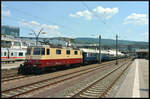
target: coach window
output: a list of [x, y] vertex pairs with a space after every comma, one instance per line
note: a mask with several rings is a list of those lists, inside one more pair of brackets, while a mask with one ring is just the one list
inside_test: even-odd
[[77, 55], [78, 53], [78, 51], [74, 51], [74, 54]]
[[41, 48], [41, 55], [45, 55], [45, 48]]
[[6, 54], [8, 53], [4, 52], [4, 56], [6, 56]]
[[50, 49], [47, 49], [47, 55], [50, 55]]
[[70, 50], [66, 50], [66, 54], [70, 55]]
[[11, 53], [11, 56], [13, 56], [13, 53]]
[[19, 52], [19, 56], [23, 56], [23, 53], [21, 52]]
[[56, 54], [61, 54], [61, 50], [56, 50]]
[[14, 52], [14, 56], [17, 56], [17, 52]]

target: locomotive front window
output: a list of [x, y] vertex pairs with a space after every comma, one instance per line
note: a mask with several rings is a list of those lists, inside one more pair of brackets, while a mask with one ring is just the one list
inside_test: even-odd
[[34, 48], [33, 55], [40, 55], [40, 48]]
[[33, 55], [45, 55], [45, 48], [34, 48]]

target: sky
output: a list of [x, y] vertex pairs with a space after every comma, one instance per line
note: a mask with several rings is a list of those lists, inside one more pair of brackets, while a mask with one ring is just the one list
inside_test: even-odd
[[149, 26], [148, 6], [148, 2], [144, 1], [109, 1], [110, 2], [102, 1], [65, 1], [20, 1], [22, 2], [16, 1], [2, 1], [1, 6], [1, 15], [2, 25], [8, 25], [14, 27], [19, 27], [20, 29], [20, 36], [31, 37], [32, 37], [36, 36], [32, 33], [35, 32], [37, 36], [41, 29], [41, 32], [40, 37], [67, 37], [72, 38], [83, 37], [98, 38], [99, 35], [101, 35], [102, 39], [115, 39], [116, 35], [116, 34], [120, 37], [117, 39], [121, 40], [140, 41], [144, 41], [149, 42], [149, 31], [148, 24]]

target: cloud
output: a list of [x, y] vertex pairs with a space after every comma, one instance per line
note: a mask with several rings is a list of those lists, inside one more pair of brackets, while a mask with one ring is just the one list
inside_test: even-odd
[[92, 18], [92, 13], [87, 10], [83, 11], [82, 12], [80, 11], [75, 13], [77, 14], [70, 14], [71, 17], [79, 17], [77, 18], [81, 17], [85, 18], [87, 20], [91, 20]]
[[132, 24], [141, 25], [148, 24], [148, 19], [146, 14], [140, 14], [132, 13], [131, 15], [127, 16], [124, 20], [123, 24]]
[[40, 31], [41, 28], [43, 28], [43, 32], [46, 32], [46, 34], [40, 34], [41, 37], [51, 37], [58, 36], [62, 36], [60, 32], [58, 32], [59, 28], [59, 26], [55, 25], [40, 24], [39, 22], [35, 21], [25, 21], [24, 19], [18, 22], [21, 27], [24, 27], [34, 30], [36, 33]]
[[6, 8], [6, 5], [2, 4], [1, 6], [2, 8]]
[[56, 25], [50, 25], [42, 24], [41, 27], [50, 29], [54, 29], [58, 30], [60, 28]]
[[37, 26], [38, 26], [40, 25], [41, 24], [35, 21], [31, 21], [30, 24]]
[[82, 17], [86, 19], [87, 20], [91, 20], [93, 18], [99, 17], [100, 18], [109, 19], [120, 11], [119, 10], [118, 8], [111, 8], [113, 9], [109, 8], [103, 8], [102, 6], [98, 6], [97, 8], [92, 9], [91, 13], [89, 10], [79, 11], [74, 14], [70, 14], [69, 16], [76, 18]]
[[101, 6], [96, 7], [98, 8], [93, 9], [93, 14], [94, 12], [97, 16], [102, 17], [105, 19], [109, 19], [120, 11], [119, 10], [118, 8], [111, 8], [113, 9], [109, 8], [104, 8]]
[[2, 16], [9, 17], [7, 16], [11, 16], [10, 10], [2, 10]]

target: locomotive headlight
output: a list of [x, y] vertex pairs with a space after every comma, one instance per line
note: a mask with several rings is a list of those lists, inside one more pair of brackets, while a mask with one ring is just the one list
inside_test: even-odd
[[36, 67], [36, 65], [33, 65], [33, 67]]

